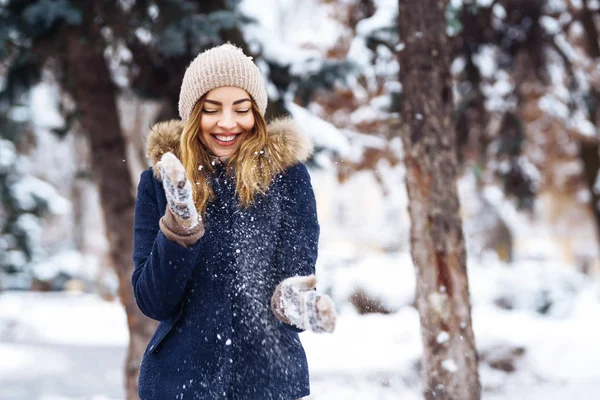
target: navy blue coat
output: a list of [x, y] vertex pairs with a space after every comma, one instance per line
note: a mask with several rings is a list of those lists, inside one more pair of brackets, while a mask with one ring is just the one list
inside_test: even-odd
[[[204, 220], [206, 234], [192, 247], [186, 248], [168, 240], [159, 228], [159, 220], [166, 210], [167, 203], [162, 185], [151, 169], [143, 171], [139, 184], [135, 210], [133, 259], [135, 265], [132, 280], [137, 305], [145, 315], [160, 322], [146, 349], [140, 368], [139, 395], [142, 400], [187, 399], [291, 400], [309, 395], [309, 380], [306, 356], [298, 336], [299, 330], [278, 320], [270, 310], [270, 299], [277, 284], [287, 277], [314, 274], [319, 233], [314, 195], [307, 170], [303, 163], [290, 163], [286, 170], [275, 177], [267, 193], [256, 198], [252, 206], [246, 209], [241, 208], [235, 192], [234, 178], [226, 174], [223, 167], [218, 167], [210, 179], [216, 198], [208, 204]], [[160, 148], [156, 156], [169, 149]]]

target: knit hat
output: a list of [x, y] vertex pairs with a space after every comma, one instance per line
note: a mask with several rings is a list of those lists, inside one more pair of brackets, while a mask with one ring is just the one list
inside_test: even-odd
[[251, 57], [246, 56], [241, 49], [228, 43], [207, 50], [197, 56], [186, 69], [181, 87], [179, 101], [179, 113], [182, 121], [188, 120], [197, 101], [208, 92], [213, 89], [226, 86], [232, 86], [241, 88], [248, 92], [256, 103], [262, 115], [265, 113], [268, 99], [261, 73]]

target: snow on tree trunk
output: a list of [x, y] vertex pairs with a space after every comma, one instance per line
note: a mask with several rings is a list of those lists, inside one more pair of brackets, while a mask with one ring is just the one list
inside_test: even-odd
[[126, 395], [128, 400], [138, 399], [137, 390], [137, 380], [142, 354], [155, 327], [155, 323], [142, 315], [135, 302], [130, 281], [133, 269], [132, 259], [133, 241], [132, 236], [134, 201], [131, 177], [126, 162], [126, 150], [125, 141], [120, 128], [116, 104], [116, 89], [111, 80], [110, 73], [103, 54], [105, 46], [100, 33], [100, 27], [93, 19], [92, 7], [82, 6], [84, 17], [82, 25], [69, 31], [67, 37], [67, 72], [72, 85], [69, 89], [77, 104], [80, 122], [89, 139], [92, 152], [91, 166], [94, 178], [99, 187], [100, 197], [110, 248], [110, 252], [119, 281], [119, 295], [126, 312], [130, 336], [129, 348], [125, 368]]
[[398, 25], [401, 43], [397, 48], [400, 65], [400, 80], [403, 85], [400, 132], [402, 138], [407, 175], [406, 180], [411, 221], [411, 250], [417, 276], [416, 301], [420, 316], [423, 346], [423, 390], [425, 399], [479, 400], [481, 392], [477, 368], [478, 362], [471, 322], [471, 310], [466, 269], [466, 253], [456, 185], [457, 177], [456, 144], [452, 113], [453, 109], [451, 80], [449, 70], [450, 51], [444, 15], [446, 2], [441, 0], [399, 0]]

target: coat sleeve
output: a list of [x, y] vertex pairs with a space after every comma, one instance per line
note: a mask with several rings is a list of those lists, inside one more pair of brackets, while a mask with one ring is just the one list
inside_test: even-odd
[[[280, 270], [285, 271], [284, 278], [295, 276], [304, 276], [315, 274], [315, 266], [318, 254], [318, 245], [320, 230], [317, 216], [316, 203], [308, 171], [304, 164], [297, 164], [287, 170], [284, 179], [282, 206], [282, 224], [280, 228], [277, 255], [278, 263]], [[295, 332], [302, 332], [297, 327], [284, 323], [285, 327]]]
[[286, 273], [285, 278], [298, 275], [305, 276], [315, 274], [315, 266], [318, 254], [318, 244], [320, 229], [318, 222], [315, 198], [308, 171], [305, 165], [300, 163], [288, 169], [285, 174], [282, 204], [282, 224], [280, 228], [278, 246], [278, 263]]
[[153, 179], [151, 170], [145, 170], [141, 176], [135, 205], [134, 226], [134, 248], [133, 255], [134, 269], [132, 277], [132, 281], [135, 298], [139, 308], [146, 316], [159, 321], [170, 317], [178, 311], [199, 253], [199, 243], [187, 248], [169, 240], [159, 228], [159, 221], [163, 213], [160, 211], [153, 184]]

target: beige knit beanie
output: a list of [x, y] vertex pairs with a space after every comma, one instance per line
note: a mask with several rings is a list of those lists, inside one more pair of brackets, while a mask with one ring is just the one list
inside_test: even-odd
[[208, 92], [213, 89], [226, 86], [232, 86], [241, 88], [248, 92], [256, 103], [263, 116], [266, 110], [268, 98], [261, 74], [251, 57], [246, 56], [241, 49], [229, 43], [208, 49], [197, 56], [188, 67], [185, 72], [179, 98], [179, 113], [182, 121], [188, 121], [194, 106], [199, 99]]

